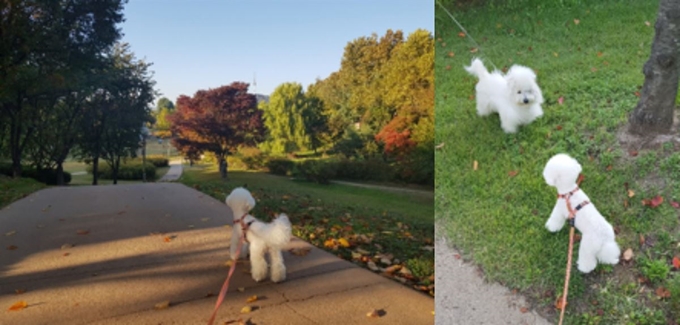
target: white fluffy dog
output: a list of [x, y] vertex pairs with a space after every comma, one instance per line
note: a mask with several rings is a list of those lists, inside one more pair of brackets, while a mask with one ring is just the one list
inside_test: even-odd
[[502, 129], [507, 133], [516, 133], [519, 126], [528, 124], [543, 115], [542, 107], [543, 97], [540, 89], [536, 82], [536, 75], [531, 69], [518, 65], [513, 65], [504, 77], [499, 71], [488, 72], [480, 59], [474, 59], [469, 67], [465, 67], [466, 71], [479, 78], [476, 88], [477, 112], [479, 116], [486, 116], [497, 111], [499, 115]]
[[268, 267], [265, 255], [268, 251], [271, 262], [271, 282], [279, 282], [286, 279], [286, 269], [281, 251], [284, 246], [291, 240], [291, 224], [286, 214], [280, 214], [272, 223], [265, 223], [248, 214], [255, 206], [255, 201], [250, 192], [241, 187], [235, 189], [226, 197], [226, 203], [232, 210], [234, 217], [234, 222], [231, 241], [230, 252], [232, 260], [236, 255], [240, 238], [244, 231], [246, 240], [241, 249], [240, 256], [244, 257], [250, 252], [251, 272], [252, 278], [259, 282], [267, 277]]
[[620, 249], [615, 240], [615, 234], [612, 227], [589, 200], [588, 196], [579, 188], [576, 182], [582, 168], [576, 160], [565, 154], [557, 154], [548, 161], [543, 172], [544, 178], [547, 184], [556, 188], [558, 193], [558, 199], [552, 212], [545, 226], [551, 232], [559, 231], [563, 226], [569, 215], [566, 200], [570, 202], [572, 208], [575, 212], [575, 227], [582, 233], [577, 264], [580, 272], [589, 273], [596, 267], [598, 262], [606, 264], [615, 264], [619, 263]]

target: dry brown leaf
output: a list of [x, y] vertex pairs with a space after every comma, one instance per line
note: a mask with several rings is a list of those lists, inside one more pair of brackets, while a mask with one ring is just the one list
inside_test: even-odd
[[16, 250], [18, 247], [14, 245], [9, 245], [7, 248], [7, 250]]
[[231, 267], [233, 265], [234, 261], [233, 260], [229, 260], [225, 262], [224, 265], [228, 267]]
[[470, 51], [470, 53], [477, 53], [478, 52], [478, 48], [474, 47], [476, 48], [472, 48]]
[[90, 230], [82, 229], [81, 230], [77, 230], [76, 234], [77, 233], [79, 235], [86, 235], [90, 233]]
[[676, 270], [680, 270], [680, 258], [679, 258], [676, 256], [674, 256], [672, 260], [672, 264], [673, 266]]
[[27, 307], [27, 302], [22, 300], [15, 303], [8, 308], [8, 311], [19, 311]]
[[631, 189], [628, 189], [628, 197], [631, 198], [635, 196], [635, 192]]
[[443, 142], [435, 146], [435, 149], [440, 149], [444, 147], [445, 145], [445, 143]]
[[170, 301], [164, 301], [159, 303], [158, 303], [154, 305], [154, 309], [159, 310], [165, 309], [169, 307], [170, 305]]
[[372, 310], [366, 314], [367, 317], [372, 318], [377, 318], [379, 317], [379, 313], [378, 310], [374, 309]]
[[513, 177], [517, 175], [520, 172], [516, 170], [512, 170], [514, 171], [509, 171], [508, 174], [509, 177]]
[[630, 261], [634, 256], [634, 254], [632, 248], [629, 248], [625, 250], [623, 254], [623, 259], [626, 261]]
[[478, 170], [478, 161], [474, 160], [473, 165], [473, 169], [474, 171]]
[[603, 55], [603, 53], [601, 52], [597, 52], [597, 57], [602, 57]]
[[17, 294], [17, 295], [25, 293], [27, 291], [24, 289], [15, 289], [15, 294]]
[[666, 298], [670, 298], [671, 294], [669, 290], [664, 287], [659, 287], [655, 292], [657, 296], [658, 297], [662, 299]]
[[64, 243], [61, 247], [62, 250], [72, 248], [73, 246], [72, 244], [66, 243], [65, 245]]
[[304, 247], [300, 248], [294, 248], [289, 250], [290, 253], [297, 256], [306, 256], [311, 251], [311, 247]]
[[463, 32], [459, 32], [458, 35], [459, 37], [463, 38], [467, 35]]
[[575, 25], [576, 25], [580, 24], [580, 20], [578, 19], [574, 19], [573, 21]]
[[4, 234], [7, 236], [11, 236], [15, 234], [16, 234], [16, 230], [11, 230], [13, 231], [10, 231]]
[[449, 58], [450, 57], [454, 57], [455, 55], [455, 53], [451, 51], [448, 53]]
[[368, 268], [373, 271], [378, 271], [379, 269], [376, 264], [372, 261], [368, 261], [367, 264]]
[[250, 306], [246, 306], [242, 308], [240, 312], [243, 314], [250, 313], [252, 311], [252, 307]]
[[520, 310], [521, 313], [526, 313], [528, 312], [528, 308], [526, 307], [521, 307]]
[[250, 303], [254, 302], [258, 300], [258, 296], [256, 295], [252, 295], [254, 296], [249, 297], [246, 299], [246, 303]]
[[237, 288], [237, 291], [242, 292], [246, 291], [245, 290], [245, 288], [244, 287], [241, 287]]
[[562, 310], [563, 307], [566, 307], [567, 304], [568, 306], [568, 303], [567, 303], [563, 306], [563, 303], [562, 296], [559, 296], [555, 303], [555, 308], [559, 310]]
[[645, 21], [645, 25], [647, 26], [651, 26], [651, 25], [649, 21]]

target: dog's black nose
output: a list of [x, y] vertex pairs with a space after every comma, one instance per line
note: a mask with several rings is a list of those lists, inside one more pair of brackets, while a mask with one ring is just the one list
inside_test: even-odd
[[529, 100], [525, 98], [523, 101], [526, 105], [527, 104], [529, 103]]

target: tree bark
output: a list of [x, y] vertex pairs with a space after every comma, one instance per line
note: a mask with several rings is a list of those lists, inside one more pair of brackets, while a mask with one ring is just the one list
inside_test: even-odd
[[652, 45], [651, 54], [643, 69], [645, 80], [641, 93], [640, 99], [629, 119], [630, 126], [628, 130], [632, 133], [641, 135], [666, 133], [670, 132], [673, 124], [673, 115], [678, 88], [679, 68], [678, 59], [679, 49], [678, 42], [680, 38], [680, 3], [676, 0], [661, 0], [655, 26], [655, 35]]
[[93, 180], [92, 185], [98, 185], [98, 167], [99, 155], [100, 154], [96, 153], [92, 160], [93, 168]]

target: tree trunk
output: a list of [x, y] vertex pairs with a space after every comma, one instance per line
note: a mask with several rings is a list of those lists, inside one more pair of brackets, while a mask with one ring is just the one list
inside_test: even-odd
[[678, 60], [679, 48], [678, 43], [680, 36], [680, 3], [676, 0], [661, 0], [655, 26], [655, 35], [649, 60], [645, 64], [643, 70], [645, 80], [637, 106], [629, 119], [630, 126], [629, 131], [638, 135], [668, 133], [673, 125], [673, 115], [678, 88], [679, 68]]
[[56, 175], [57, 179], [57, 184], [58, 186], [62, 186], [65, 185], [64, 179], [63, 160], [62, 161], [57, 163]]
[[117, 185], [118, 175], [118, 173], [120, 165], [120, 158], [118, 157], [113, 161], [112, 172], [113, 184], [116, 185]]
[[98, 185], [98, 165], [99, 157], [98, 153], [93, 157], [92, 161], [93, 167], [93, 180], [92, 185]]
[[227, 170], [228, 166], [225, 158], [223, 155], [218, 158], [219, 162], [219, 171], [222, 178], [223, 179], [228, 179]]

